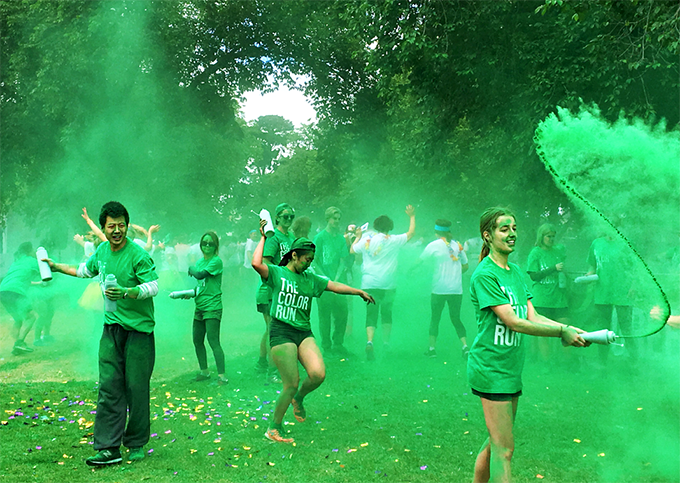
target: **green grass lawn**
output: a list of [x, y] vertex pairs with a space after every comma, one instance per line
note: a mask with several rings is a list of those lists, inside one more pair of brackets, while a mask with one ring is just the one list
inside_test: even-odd
[[[96, 342], [99, 330], [92, 318], [63, 306], [56, 314], [53, 332], [60, 342], [23, 357], [12, 356], [6, 314], [1, 317], [0, 482], [84, 482], [192, 481], [277, 482], [470, 482], [476, 453], [487, 435], [479, 400], [468, 391], [464, 365], [453, 329], [443, 322], [438, 359], [424, 359], [427, 325], [410, 316], [407, 301], [396, 309], [406, 321], [396, 332], [390, 353], [385, 355], [378, 344], [378, 360], [371, 363], [364, 361], [362, 329], [357, 329], [347, 345], [357, 356], [346, 360], [327, 358], [327, 379], [320, 389], [306, 399], [308, 420], [297, 424], [289, 410], [287, 427], [296, 444], [275, 444], [263, 438], [280, 385], [270, 384], [254, 370], [261, 324], [256, 313], [232, 311], [240, 316], [225, 320], [222, 334], [230, 385], [219, 387], [214, 382], [192, 383], [197, 368], [190, 337], [190, 308], [186, 304], [175, 312], [159, 306], [156, 367], [152, 381], [152, 436], [145, 461], [92, 470], [83, 460], [94, 453], [91, 436], [97, 391]], [[657, 354], [633, 370], [623, 358], [611, 358], [608, 369], [596, 369], [596, 351], [582, 350], [580, 360], [568, 359], [554, 343], [551, 364], [540, 363], [531, 350], [526, 363], [524, 395], [520, 398], [513, 469], [514, 481], [591, 482], [679, 482], [680, 389], [677, 352], [675, 358]], [[656, 337], [678, 337], [666, 329]]]

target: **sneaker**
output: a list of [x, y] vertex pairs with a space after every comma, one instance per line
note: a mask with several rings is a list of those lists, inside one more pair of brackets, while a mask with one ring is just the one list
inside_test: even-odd
[[368, 361], [372, 361], [375, 360], [374, 349], [373, 344], [371, 343], [367, 343], [365, 350], [367, 358]]
[[299, 422], [304, 422], [306, 419], [306, 411], [303, 406], [302, 401], [299, 401], [294, 398], [293, 397], [292, 402], [293, 410], [295, 419]]
[[210, 375], [207, 375], [200, 373], [193, 379], [197, 382], [205, 381], [210, 379]]
[[90, 466], [103, 466], [107, 465], [116, 464], [122, 462], [122, 458], [120, 452], [118, 448], [108, 449], [101, 450], [94, 456], [90, 457], [86, 459], [86, 464]]
[[469, 349], [468, 346], [466, 346], [462, 348], [462, 358], [467, 361], [469, 353]]
[[334, 350], [335, 354], [339, 356], [344, 358], [349, 357], [353, 354], [349, 351], [342, 345], [335, 345]]
[[218, 381], [217, 382], [219, 386], [223, 386], [228, 385], [228, 379], [225, 377], [218, 377]]
[[34, 340], [33, 345], [38, 346], [48, 346], [53, 344], [54, 343], [54, 339], [55, 338], [50, 335], [46, 335]]
[[279, 374], [277, 369], [275, 368], [270, 368], [268, 372], [267, 380], [271, 383], [282, 383], [282, 381]]
[[436, 350], [432, 349], [429, 349], [423, 354], [427, 357], [432, 358], [436, 358], [437, 356]]
[[35, 350], [29, 347], [23, 342], [16, 342], [13, 347], [12, 354], [17, 355], [24, 353], [29, 353], [34, 351]]
[[273, 428], [269, 428], [265, 434], [265, 437], [270, 440], [275, 442], [286, 443], [293, 443], [295, 439], [291, 438], [285, 438], [281, 436], [278, 429]]
[[268, 376], [268, 382], [276, 384], [280, 384], [282, 383], [282, 379], [280, 377], [277, 373], [273, 373]]
[[137, 461], [144, 459], [145, 455], [142, 447], [137, 447], [139, 448], [130, 448], [129, 451], [129, 455], [128, 459], [132, 462]]

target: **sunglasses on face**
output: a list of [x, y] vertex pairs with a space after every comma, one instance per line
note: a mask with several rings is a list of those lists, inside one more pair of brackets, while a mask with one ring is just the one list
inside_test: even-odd
[[200, 246], [214, 247], [215, 245], [215, 243], [211, 241], [202, 241], [200, 244]]
[[294, 219], [295, 217], [295, 215], [281, 215], [280, 218], [283, 219], [290, 221]]

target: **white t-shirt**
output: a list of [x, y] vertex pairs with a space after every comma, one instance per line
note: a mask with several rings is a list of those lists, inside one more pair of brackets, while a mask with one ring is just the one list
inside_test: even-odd
[[483, 243], [480, 236], [471, 238], [464, 242], [464, 252], [479, 256]]
[[[133, 242], [142, 248], [146, 250], [147, 241], [138, 238], [134, 238]], [[149, 253], [151, 255], [153, 255], [155, 251], [155, 247], [153, 244]]]
[[468, 263], [468, 259], [465, 252], [457, 241], [453, 240], [449, 243], [442, 239], [438, 239], [428, 244], [420, 257], [422, 261], [432, 257], [435, 261], [435, 268], [433, 278], [432, 293], [444, 295], [449, 294], [463, 294], [462, 279], [462, 265]]
[[400, 248], [406, 244], [408, 239], [406, 234], [396, 235], [386, 235], [381, 233], [377, 233], [370, 237], [362, 237], [362, 240], [354, 246], [354, 251], [363, 256], [362, 269], [363, 276], [361, 285], [363, 289], [377, 289], [390, 290], [396, 288], [396, 273], [398, 262], [398, 255]]
[[256, 247], [257, 247], [258, 242], [248, 238], [246, 241], [244, 252], [244, 268], [252, 268], [252, 256]]
[[88, 241], [84, 241], [84, 255], [85, 259], [87, 259], [93, 255], [96, 250], [96, 247], [93, 242]]

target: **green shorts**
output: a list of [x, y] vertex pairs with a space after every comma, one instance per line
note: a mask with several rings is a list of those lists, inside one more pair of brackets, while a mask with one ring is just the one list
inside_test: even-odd
[[299, 347], [302, 342], [306, 339], [314, 336], [311, 330], [300, 330], [286, 323], [274, 318], [272, 318], [270, 326], [270, 347], [275, 347], [275, 346], [287, 343], [293, 343]]
[[214, 319], [221, 320], [222, 314], [222, 310], [210, 310], [206, 311], [198, 309], [195, 309], [194, 320], [203, 321], [209, 319]]
[[25, 320], [32, 308], [31, 302], [28, 297], [18, 293], [9, 291], [0, 292], [0, 300], [8, 312], [15, 321], [17, 323], [21, 323]]
[[258, 302], [257, 307], [257, 311], [260, 313], [269, 315], [270, 311], [270, 303], [264, 304], [259, 304]]
[[472, 387], [472, 393], [477, 396], [486, 399], [493, 401], [510, 401], [514, 398], [523, 395], [521, 390], [515, 393], [486, 393], [476, 390]]

